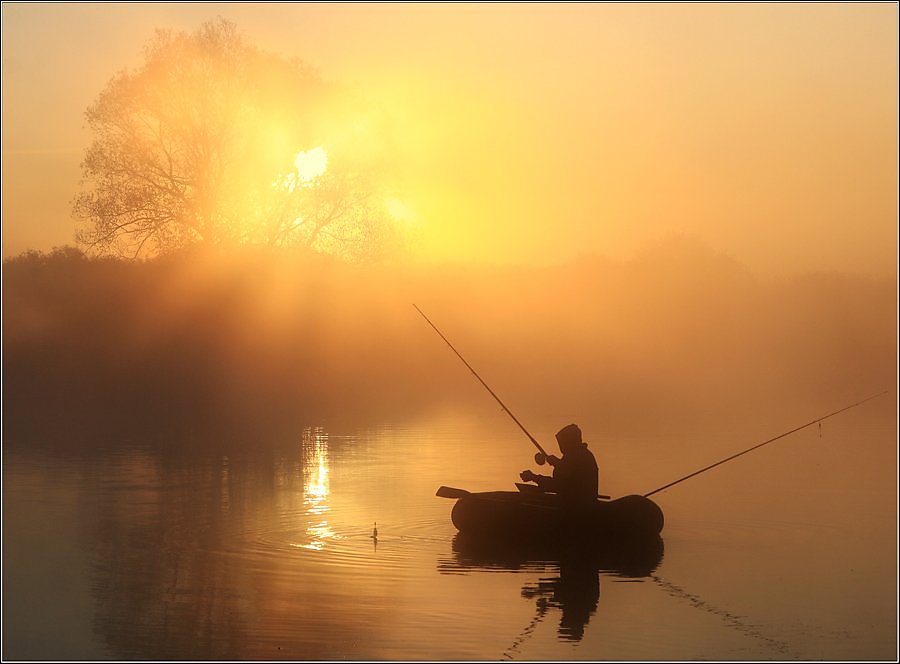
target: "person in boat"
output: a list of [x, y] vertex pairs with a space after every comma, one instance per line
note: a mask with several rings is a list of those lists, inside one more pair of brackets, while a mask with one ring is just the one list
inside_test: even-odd
[[576, 424], [568, 424], [555, 435], [562, 455], [561, 459], [551, 454], [547, 457], [547, 461], [554, 468], [552, 476], [538, 475], [529, 470], [523, 470], [519, 477], [525, 482], [535, 482], [543, 491], [556, 493], [566, 502], [573, 505], [591, 504], [596, 500], [598, 492], [598, 467], [594, 456], [582, 439], [582, 432]]

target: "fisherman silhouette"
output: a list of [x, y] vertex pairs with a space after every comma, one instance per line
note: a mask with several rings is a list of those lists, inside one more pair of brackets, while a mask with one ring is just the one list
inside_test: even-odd
[[582, 432], [576, 424], [569, 424], [555, 434], [563, 458], [548, 455], [547, 461], [554, 468], [552, 476], [538, 475], [527, 469], [519, 473], [523, 482], [535, 482], [542, 491], [556, 493], [561, 501], [571, 507], [591, 505], [596, 501], [598, 488], [598, 468], [595, 458], [582, 439]]

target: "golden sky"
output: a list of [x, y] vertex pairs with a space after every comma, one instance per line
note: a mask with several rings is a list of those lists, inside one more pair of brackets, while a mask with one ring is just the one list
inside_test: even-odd
[[674, 233], [692, 233], [759, 270], [781, 273], [821, 268], [895, 275], [897, 260], [898, 5], [894, 4], [421, 4], [55, 4], [3, 3], [2, 8], [3, 255], [73, 243], [71, 200], [79, 185], [79, 162], [90, 141], [82, 114], [115, 72], [142, 63], [142, 47], [158, 27], [189, 31], [218, 16], [233, 21], [252, 44], [311, 63], [323, 77], [357, 89], [376, 128], [387, 117], [391, 135], [369, 136], [388, 154], [396, 194], [414, 227], [419, 255], [425, 259], [553, 263], [589, 252], [625, 258], [649, 241]]

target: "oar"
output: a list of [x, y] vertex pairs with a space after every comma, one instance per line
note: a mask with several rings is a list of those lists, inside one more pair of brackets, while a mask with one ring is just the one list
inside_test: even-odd
[[[440, 486], [435, 495], [439, 497], [454, 499], [458, 499], [470, 494], [470, 492], [466, 490], [445, 486]], [[516, 483], [516, 485], [522, 491], [521, 487], [528, 487], [528, 489], [533, 489], [537, 491], [538, 487], [535, 486]], [[610, 500], [610, 496], [601, 494], [597, 497], [602, 500]]]
[[[442, 486], [436, 491], [436, 496], [454, 499], [458, 499], [470, 495], [469, 491], [451, 487]], [[503, 498], [491, 496], [481, 496], [479, 500], [495, 503], [509, 504]], [[529, 503], [529, 507], [545, 511], [555, 511], [556, 508], [550, 505], [545, 505], [534, 503]]]
[[466, 490], [444, 486], [440, 486], [436, 493], [436, 496], [441, 497], [454, 499], [458, 499], [470, 494], [470, 492]]

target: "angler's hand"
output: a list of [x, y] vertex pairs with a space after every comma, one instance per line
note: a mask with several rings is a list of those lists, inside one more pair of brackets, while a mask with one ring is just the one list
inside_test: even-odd
[[546, 457], [547, 463], [551, 466], [556, 467], [557, 465], [561, 460], [555, 456], [553, 455], [549, 455]]
[[534, 473], [530, 470], [525, 470], [520, 473], [520, 478], [525, 482], [531, 482], [536, 481], [536, 477]]

